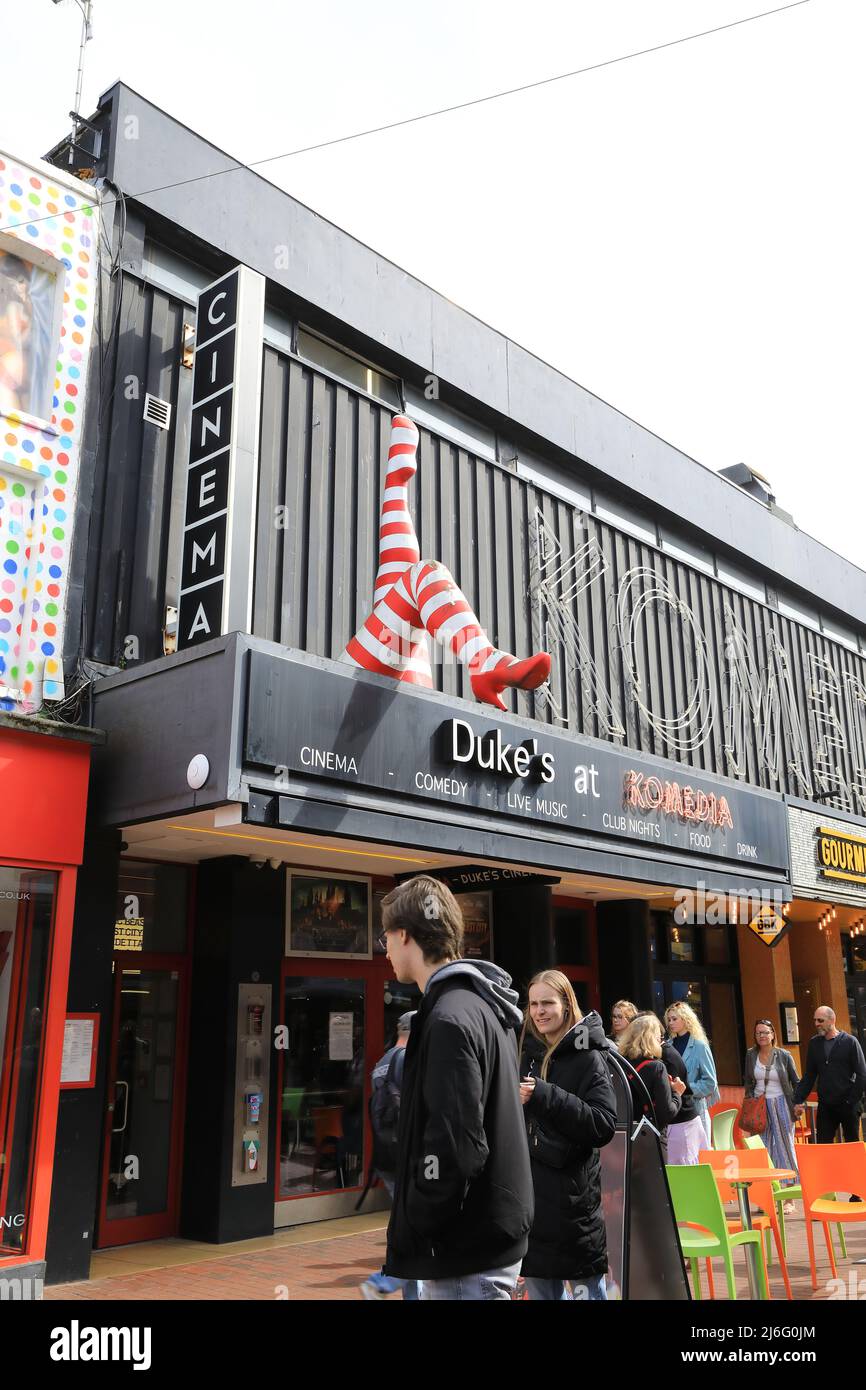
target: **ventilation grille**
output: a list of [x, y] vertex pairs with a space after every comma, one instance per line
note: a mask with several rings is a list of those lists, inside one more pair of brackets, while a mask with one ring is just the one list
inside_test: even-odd
[[143, 417], [145, 421], [152, 423], [163, 429], [170, 428], [171, 412], [172, 408], [170, 402], [166, 401], [147, 393], [145, 399]]

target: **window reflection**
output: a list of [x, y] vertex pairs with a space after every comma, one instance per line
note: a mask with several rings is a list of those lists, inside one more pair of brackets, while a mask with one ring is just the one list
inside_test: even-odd
[[280, 1155], [280, 1196], [288, 1197], [358, 1186], [362, 1175], [364, 1134], [365, 1038], [365, 984], [361, 980], [288, 977], [285, 982], [285, 1020], [289, 1040], [285, 1055], [281, 1107]]

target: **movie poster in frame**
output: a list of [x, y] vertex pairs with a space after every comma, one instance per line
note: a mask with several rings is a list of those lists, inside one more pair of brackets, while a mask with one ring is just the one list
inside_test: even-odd
[[474, 959], [493, 960], [492, 892], [459, 893], [457, 900], [462, 910], [464, 926], [464, 959]]
[[338, 873], [289, 871], [287, 877], [286, 956], [368, 960], [372, 958], [372, 903], [371, 882], [369, 878]]

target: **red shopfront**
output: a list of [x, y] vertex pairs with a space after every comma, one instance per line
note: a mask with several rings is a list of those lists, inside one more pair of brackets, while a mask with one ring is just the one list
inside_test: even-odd
[[[67, 992], [77, 869], [82, 859], [91, 747], [101, 737], [93, 731], [0, 714], [0, 1280], [22, 1282], [18, 1297], [38, 1297], [44, 1266], [66, 1018]], [[76, 1020], [82, 1039], [87, 1020]], [[93, 1053], [98, 1041], [93, 1027]], [[92, 1085], [93, 1067], [85, 1083]]]

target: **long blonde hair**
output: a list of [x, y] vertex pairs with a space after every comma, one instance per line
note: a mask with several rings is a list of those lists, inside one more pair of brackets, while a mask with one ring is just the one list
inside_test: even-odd
[[687, 1004], [683, 1002], [678, 1002], [670, 1005], [666, 1010], [664, 1016], [666, 1028], [670, 1016], [679, 1017], [685, 1024], [688, 1032], [696, 1041], [707, 1043], [708, 1039], [700, 1020], [694, 1010]]
[[662, 1024], [654, 1013], [646, 1012], [633, 1019], [617, 1043], [620, 1053], [631, 1061], [648, 1057], [656, 1059], [662, 1058]]
[[550, 1044], [539, 1032], [531, 1019], [528, 994], [532, 987], [543, 984], [555, 990], [562, 1000], [564, 1010], [566, 1031], [582, 1020], [583, 1016], [577, 1001], [571, 982], [558, 970], [549, 969], [539, 972], [531, 979], [527, 988], [527, 1005], [520, 1037], [519, 1050], [522, 1054], [527, 1031], [537, 1040], [545, 1045], [546, 1050], [541, 1067], [541, 1078], [546, 1079], [551, 1056], [561, 1038]]

